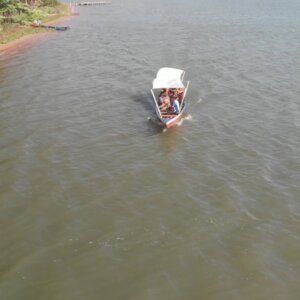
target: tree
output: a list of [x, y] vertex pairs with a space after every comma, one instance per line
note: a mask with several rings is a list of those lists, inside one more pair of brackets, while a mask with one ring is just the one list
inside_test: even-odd
[[12, 15], [27, 12], [27, 10], [25, 6], [18, 0], [2, 0], [0, 3], [0, 15], [4, 16], [6, 20], [10, 18]]
[[0, 14], [4, 15], [5, 16], [9, 16], [13, 14], [17, 13], [16, 4], [17, 6], [17, 1], [15, 0], [2, 0], [0, 3]]
[[43, 6], [49, 6], [53, 7], [59, 4], [60, 3], [56, 0], [40, 0], [40, 5]]

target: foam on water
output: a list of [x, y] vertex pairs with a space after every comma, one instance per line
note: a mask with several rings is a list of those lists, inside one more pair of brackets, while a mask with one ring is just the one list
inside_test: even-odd
[[177, 126], [181, 126], [182, 125], [184, 121], [192, 121], [192, 119], [193, 119], [191, 114], [188, 114], [188, 115], [182, 118], [177, 124]]

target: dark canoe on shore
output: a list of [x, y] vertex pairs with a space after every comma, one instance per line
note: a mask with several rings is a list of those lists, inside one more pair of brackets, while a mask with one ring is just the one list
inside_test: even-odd
[[57, 31], [65, 31], [71, 28], [68, 26], [57, 26], [47, 25], [43, 25], [31, 24], [32, 28], [33, 27], [39, 28], [38, 27], [49, 29], [53, 29]]

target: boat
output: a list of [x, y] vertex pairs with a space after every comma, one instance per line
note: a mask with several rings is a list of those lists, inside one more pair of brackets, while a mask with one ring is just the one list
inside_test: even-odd
[[[186, 103], [185, 99], [186, 95], [189, 85], [189, 81], [184, 82], [183, 79], [184, 79], [185, 71], [179, 69], [173, 68], [165, 67], [158, 70], [156, 77], [153, 81], [153, 83], [151, 91], [155, 105], [155, 109], [160, 125], [165, 127], [170, 128], [177, 124], [182, 118], [186, 110]], [[180, 91], [181, 96], [177, 98], [179, 106], [176, 111], [168, 108], [166, 109], [161, 107], [161, 101], [160, 97], [162, 93], [167, 91], [168, 92], [176, 93]]]
[[45, 26], [44, 28], [56, 29], [54, 30], [59, 31], [65, 31], [71, 28], [68, 26]]
[[57, 31], [65, 31], [71, 28], [68, 26], [59, 26], [45, 25], [32, 23], [31, 26], [33, 27], [37, 27], [49, 29], [53, 29]]

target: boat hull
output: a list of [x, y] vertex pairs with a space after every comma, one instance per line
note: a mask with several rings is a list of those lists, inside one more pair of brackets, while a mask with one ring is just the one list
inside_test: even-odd
[[41, 25], [31, 24], [32, 27], [38, 28], [53, 29], [57, 31], [65, 31], [71, 28], [68, 26], [59, 26], [45, 25]]
[[185, 113], [186, 109], [186, 104], [184, 103], [183, 107], [180, 113], [176, 116], [172, 118], [161, 118], [159, 113], [156, 109], [157, 116], [160, 121], [160, 124], [163, 126], [167, 128], [170, 128], [178, 124], [181, 120]]

